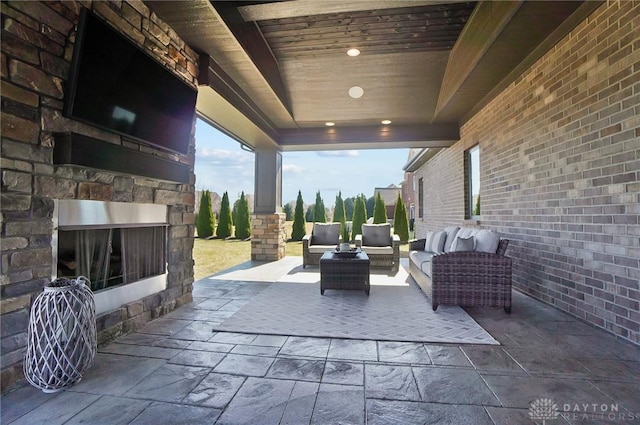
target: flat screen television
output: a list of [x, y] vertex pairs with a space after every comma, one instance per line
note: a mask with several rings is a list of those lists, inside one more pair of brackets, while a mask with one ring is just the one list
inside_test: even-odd
[[196, 103], [197, 91], [88, 10], [83, 8], [80, 18], [63, 112], [64, 116], [102, 128], [159, 148], [186, 155], [188, 150]]

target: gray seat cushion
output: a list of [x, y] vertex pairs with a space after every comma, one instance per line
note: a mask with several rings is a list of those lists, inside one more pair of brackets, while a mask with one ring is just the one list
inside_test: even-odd
[[390, 224], [386, 223], [387, 224], [362, 224], [362, 245], [365, 246], [381, 247], [386, 246], [391, 246], [391, 229]]
[[314, 223], [312, 235], [311, 245], [331, 245], [336, 246], [339, 242], [340, 235], [341, 231], [341, 223]]

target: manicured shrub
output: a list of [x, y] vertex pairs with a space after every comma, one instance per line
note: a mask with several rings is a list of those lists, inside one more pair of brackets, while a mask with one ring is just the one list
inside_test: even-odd
[[327, 219], [325, 207], [319, 190], [316, 195], [316, 200], [314, 208], [314, 216], [313, 221], [316, 222], [326, 223]]
[[374, 224], [387, 223], [387, 219], [386, 206], [383, 199], [381, 197], [380, 192], [378, 192], [375, 198], [375, 201], [373, 217], [374, 218], [373, 222]]
[[403, 242], [408, 242], [409, 238], [409, 230], [407, 214], [406, 207], [399, 193], [396, 202], [394, 212], [394, 233], [398, 235], [402, 243]]
[[340, 191], [337, 196], [335, 205], [334, 210], [333, 222], [337, 222], [341, 223], [341, 229], [342, 241], [347, 243], [350, 242], [350, 234], [346, 222], [346, 217], [344, 203]]
[[243, 190], [239, 199], [237, 210], [237, 220], [235, 223], [235, 237], [242, 240], [249, 238], [251, 234], [250, 214], [248, 202], [245, 195]]
[[476, 202], [476, 204], [474, 208], [473, 215], [475, 216], [479, 216], [480, 214], [480, 195], [478, 195]]
[[305, 218], [306, 222], [313, 222], [314, 220], [314, 218], [315, 204], [313, 204], [308, 206], [305, 214]]
[[295, 208], [293, 225], [291, 239], [295, 241], [300, 241], [304, 236], [306, 232], [305, 220], [304, 213], [304, 205], [302, 196], [300, 190], [299, 190], [296, 202]]
[[215, 227], [215, 216], [212, 210], [210, 193], [207, 189], [202, 192], [199, 208], [199, 211], [196, 218], [196, 227], [199, 238], [207, 238], [213, 235]]
[[362, 233], [361, 226], [367, 221], [366, 212], [365, 199], [364, 195], [361, 195], [356, 198], [353, 217], [352, 224], [352, 233], [354, 236]]
[[293, 211], [292, 207], [290, 203], [288, 203], [283, 206], [283, 212], [285, 215], [285, 219], [286, 221], [290, 221], [293, 220]]
[[230, 237], [232, 234], [232, 228], [233, 224], [230, 206], [229, 201], [228, 193], [225, 191], [222, 198], [221, 205], [220, 215], [219, 217], [216, 235], [217, 237], [222, 239]]
[[374, 216], [375, 202], [375, 196], [373, 196], [365, 200], [366, 211], [366, 215], [367, 219]]
[[355, 206], [356, 198], [357, 197], [349, 197], [344, 200], [345, 213], [347, 222], [348, 221], [353, 219], [353, 215]]

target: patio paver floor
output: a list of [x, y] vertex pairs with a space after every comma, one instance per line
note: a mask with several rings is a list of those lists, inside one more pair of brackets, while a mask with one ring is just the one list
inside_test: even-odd
[[97, 424], [361, 424], [540, 424], [529, 417], [530, 402], [545, 398], [553, 399], [559, 409], [578, 407], [579, 411], [546, 420], [546, 424], [640, 424], [640, 402], [638, 380], [640, 373], [640, 349], [515, 291], [513, 313], [507, 316], [500, 308], [467, 308], [467, 312], [502, 344], [498, 346], [464, 345], [372, 341], [212, 332], [211, 325], [225, 320], [269, 284], [202, 279], [194, 284], [194, 302], [150, 323], [135, 333], [123, 337], [100, 349], [95, 362], [81, 382], [58, 394], [45, 394], [25, 384], [2, 396], [1, 424]]

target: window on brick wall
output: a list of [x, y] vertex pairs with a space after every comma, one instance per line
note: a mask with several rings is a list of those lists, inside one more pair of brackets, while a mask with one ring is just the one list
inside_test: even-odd
[[466, 218], [471, 218], [479, 216], [481, 214], [480, 203], [480, 163], [479, 146], [477, 145], [465, 152], [465, 206], [465, 212]]
[[423, 178], [418, 179], [418, 217], [421, 218], [424, 216], [424, 185]]

